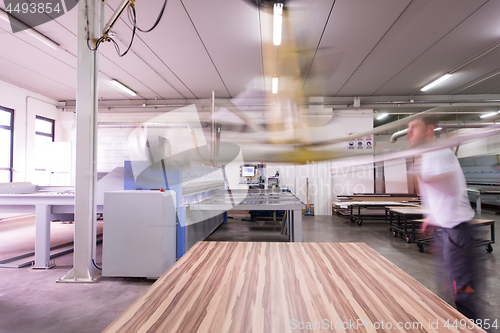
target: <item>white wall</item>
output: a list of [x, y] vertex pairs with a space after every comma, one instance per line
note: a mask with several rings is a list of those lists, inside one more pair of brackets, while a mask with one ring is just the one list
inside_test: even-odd
[[[374, 193], [373, 163], [348, 167], [340, 166], [333, 159], [331, 167], [333, 172], [332, 177], [333, 194], [337, 196], [345, 195], [349, 195], [353, 193]], [[345, 111], [335, 111], [336, 115], [334, 116], [330, 130], [333, 137], [339, 137], [347, 135], [349, 133], [357, 133], [373, 130], [373, 110], [347, 110]], [[373, 156], [373, 144], [371, 149], [348, 149], [348, 143], [344, 142], [335, 146], [341, 152], [345, 152], [353, 155], [360, 154]], [[357, 135], [353, 134], [354, 138]]]
[[[497, 135], [464, 143], [460, 145], [458, 152], [458, 158], [464, 157], [481, 155], [485, 154], [489, 154], [500, 153], [500, 135]], [[460, 136], [474, 134], [483, 132], [483, 129], [477, 128], [471, 128], [467, 129], [461, 129], [456, 131], [449, 136]]]
[[35, 168], [35, 119], [37, 115], [49, 118], [55, 120], [55, 141], [68, 141], [71, 134], [71, 128], [66, 128], [65, 123], [66, 119], [74, 117], [72, 113], [62, 116], [63, 112], [56, 108], [57, 101], [6, 82], [0, 81], [0, 105], [14, 110], [14, 155], [13, 166], [15, 171], [13, 175], [13, 181], [17, 182], [28, 181], [34, 182]]

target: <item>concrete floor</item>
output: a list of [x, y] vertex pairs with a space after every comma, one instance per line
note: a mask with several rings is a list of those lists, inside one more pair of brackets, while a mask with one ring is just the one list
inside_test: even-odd
[[[101, 278], [97, 284], [60, 284], [55, 282], [59, 276], [64, 276], [72, 267], [73, 254], [69, 254], [56, 259], [56, 267], [49, 270], [33, 270], [27, 267], [18, 269], [0, 268], [0, 333], [53, 332], [89, 333], [100, 332], [105, 328], [152, 284], [153, 280], [130, 278]], [[448, 302], [452, 302], [452, 298], [438, 287], [429, 250], [422, 254], [418, 252], [415, 244], [408, 244], [402, 239], [393, 237], [385, 223], [365, 221], [364, 226], [358, 226], [339, 216], [303, 217], [303, 237], [305, 242], [365, 242], [386, 258], [425, 286]], [[497, 259], [499, 250], [494, 247], [493, 253], [489, 254], [481, 249], [480, 261], [484, 278], [480, 306], [483, 310], [483, 318], [500, 319], [500, 264]], [[249, 222], [230, 220], [228, 224], [220, 227], [208, 240], [257, 241], [284, 241], [283, 237], [279, 235], [279, 226], [271, 221]], [[482, 218], [498, 219], [498, 215], [483, 210]], [[101, 262], [101, 246], [98, 244], [97, 263]], [[496, 239], [499, 233], [497, 227]]]

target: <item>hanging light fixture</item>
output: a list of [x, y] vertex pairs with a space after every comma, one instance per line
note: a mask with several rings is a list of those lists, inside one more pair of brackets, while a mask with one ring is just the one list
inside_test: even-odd
[[282, 24], [283, 4], [281, 3], [275, 3], [273, 7], [273, 44], [277, 46], [281, 44], [282, 34]]
[[278, 92], [278, 77], [273, 77], [272, 80], [272, 93], [275, 94]]
[[138, 95], [132, 90], [120, 82], [114, 79], [112, 79], [111, 82], [113, 84], [117, 87], [124, 91], [133, 96], [134, 96]]
[[446, 74], [442, 76], [434, 81], [427, 85], [422, 88], [421, 87], [421, 91], [426, 91], [438, 84], [446, 80], [452, 76], [452, 74], [448, 73], [446, 73]]
[[9, 16], [4, 10], [0, 8], [0, 18], [14, 26], [21, 31], [25, 32], [31, 36], [36, 39], [55, 50], [58, 50], [60, 47], [60, 45], [38, 31], [30, 27], [24, 23], [12, 16]]

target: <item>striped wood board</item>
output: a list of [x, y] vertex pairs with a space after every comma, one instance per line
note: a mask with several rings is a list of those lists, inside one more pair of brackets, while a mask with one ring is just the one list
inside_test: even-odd
[[194, 246], [103, 332], [111, 332], [318, 332], [485, 332], [479, 328], [467, 329], [445, 328], [446, 321], [452, 324], [455, 319], [466, 319], [460, 313], [372, 249], [364, 243], [263, 243], [241, 242], [199, 242]]

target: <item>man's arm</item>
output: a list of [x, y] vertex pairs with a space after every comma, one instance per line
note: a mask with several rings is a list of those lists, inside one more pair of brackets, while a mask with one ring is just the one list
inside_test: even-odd
[[423, 182], [432, 186], [433, 183], [451, 182], [453, 178], [453, 172], [445, 172], [447, 173], [443, 173], [435, 175], [419, 175], [419, 180]]

